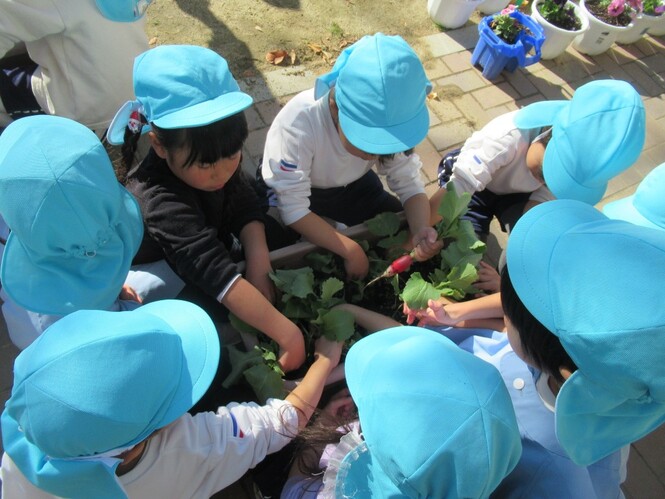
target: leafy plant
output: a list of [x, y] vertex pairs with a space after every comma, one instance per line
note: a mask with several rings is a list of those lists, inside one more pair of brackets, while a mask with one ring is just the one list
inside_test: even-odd
[[590, 0], [585, 2], [585, 5], [592, 14], [608, 24], [620, 26], [625, 26], [629, 25], [633, 18], [643, 11], [642, 0]]
[[490, 26], [495, 34], [504, 40], [507, 44], [514, 44], [522, 31], [531, 31], [515, 17], [510, 14], [516, 10], [516, 5], [511, 4], [500, 12], [501, 13], [495, 15], [490, 23]]
[[658, 16], [662, 15], [665, 10], [665, 5], [662, 0], [643, 0], [642, 4], [643, 6], [643, 12], [648, 15], [653, 16]]
[[[366, 222], [369, 232], [379, 239], [371, 245], [366, 241], [359, 241], [370, 261], [370, 270], [367, 280], [344, 282], [343, 263], [338, 256], [328, 252], [311, 252], [304, 257], [307, 266], [296, 269], [277, 269], [269, 275], [281, 294], [277, 308], [303, 330], [307, 351], [312, 352], [315, 340], [322, 336], [338, 341], [344, 341], [349, 346], [363, 335], [364, 331], [357, 327], [351, 313], [334, 308], [345, 302], [364, 305], [368, 293], [376, 292], [375, 286], [366, 292], [365, 285], [369, 279], [381, 275], [391, 260], [405, 253], [404, 244], [408, 239], [408, 231], [403, 229], [400, 217], [394, 213], [383, 213]], [[459, 219], [466, 212], [471, 195], [467, 193], [457, 194], [453, 184], [449, 184], [438, 211], [443, 218], [436, 227], [438, 235], [444, 242], [445, 247], [439, 255], [426, 262], [415, 262], [414, 267], [427, 268], [425, 278], [417, 269], [408, 277], [396, 275], [384, 284], [396, 305], [397, 311], [400, 298], [412, 306], [426, 306], [428, 299], [445, 295], [458, 300], [475, 291], [472, 285], [477, 279], [477, 267], [486, 246], [477, 239], [470, 222]], [[224, 382], [224, 386], [229, 387], [243, 375], [262, 402], [270, 397], [283, 397], [282, 373], [277, 362], [277, 345], [266, 336], [231, 315], [231, 325], [239, 331], [256, 334], [260, 344], [246, 354], [232, 347], [229, 352], [233, 371]]]
[[477, 238], [471, 223], [460, 218], [466, 213], [471, 196], [468, 192], [458, 196], [452, 183], [448, 183], [446, 187], [448, 191], [441, 201], [438, 212], [442, 219], [437, 226], [437, 232], [440, 239], [447, 243], [441, 254], [441, 262], [438, 268], [434, 269], [426, 278], [417, 272], [413, 273], [407, 282], [401, 296], [410, 308], [425, 308], [429, 299], [436, 299], [443, 295], [458, 300], [463, 299], [467, 294], [479, 292], [472, 285], [478, 279], [477, 267], [486, 248], [485, 244]]
[[538, 12], [542, 15], [543, 18], [553, 25], [562, 29], [573, 31], [581, 30], [582, 24], [575, 12], [574, 6], [568, 3], [567, 0], [545, 0], [537, 5]]

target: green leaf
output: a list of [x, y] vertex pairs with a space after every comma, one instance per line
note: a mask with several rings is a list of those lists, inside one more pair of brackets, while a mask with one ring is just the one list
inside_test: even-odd
[[312, 267], [304, 267], [299, 269], [279, 269], [269, 274], [270, 277], [279, 289], [284, 292], [297, 297], [302, 298], [314, 293], [314, 275]]
[[355, 331], [355, 323], [353, 315], [346, 311], [336, 309], [322, 312], [315, 322], [321, 325], [321, 334], [330, 340], [339, 342], [343, 342], [352, 337]]
[[385, 249], [397, 247], [401, 247], [408, 241], [409, 237], [409, 231], [404, 230], [391, 237], [387, 237], [382, 239], [377, 242], [377, 246]]
[[265, 404], [269, 398], [275, 398], [282, 399], [286, 396], [286, 391], [280, 374], [272, 369], [265, 363], [255, 365], [244, 371], [244, 377], [253, 389], [258, 399], [260, 404]]
[[384, 212], [365, 222], [370, 233], [376, 236], [382, 237], [395, 235], [400, 228], [400, 221], [399, 217], [396, 213], [388, 212]]
[[476, 266], [470, 263], [466, 263], [466, 264], [458, 266], [452, 269], [448, 276], [448, 281], [447, 283], [449, 287], [459, 290], [463, 292], [470, 288], [478, 278]]
[[284, 295], [282, 298], [284, 304], [280, 311], [286, 316], [291, 319], [301, 319], [310, 320], [316, 316], [316, 305], [311, 301], [298, 299], [289, 295]]
[[229, 321], [232, 327], [237, 331], [257, 335], [261, 334], [261, 331], [248, 324], [239, 318], [231, 312], [229, 314]]
[[327, 279], [322, 283], [321, 288], [322, 289], [321, 296], [321, 300], [324, 302], [330, 301], [334, 294], [344, 289], [344, 285], [343, 281], [333, 277]]
[[335, 272], [336, 268], [334, 258], [334, 254], [329, 252], [325, 253], [318, 251], [313, 251], [304, 256], [305, 262], [316, 271], [326, 274], [331, 274]]
[[226, 348], [228, 349], [231, 367], [231, 371], [222, 383], [223, 388], [228, 388], [236, 383], [245, 370], [254, 365], [259, 364], [264, 364], [261, 350], [257, 347], [256, 347], [248, 352], [244, 352], [232, 345], [228, 345]]
[[419, 272], [414, 272], [407, 282], [401, 295], [402, 300], [405, 301], [410, 308], [419, 309], [426, 308], [429, 300], [436, 300], [442, 295], [432, 284], [424, 280]]
[[447, 191], [443, 197], [437, 211], [443, 220], [437, 224], [437, 228], [440, 238], [449, 236], [448, 231], [450, 226], [460, 217], [466, 213], [471, 197], [470, 193], [464, 192], [458, 195], [453, 183], [449, 182], [446, 187]]

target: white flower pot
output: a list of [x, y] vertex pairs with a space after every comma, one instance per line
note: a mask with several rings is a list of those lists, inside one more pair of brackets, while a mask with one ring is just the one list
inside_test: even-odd
[[661, 36], [665, 35], [665, 13], [658, 16], [654, 16], [657, 22], [653, 26], [648, 29], [648, 34], [654, 36]]
[[531, 10], [531, 17], [542, 27], [545, 34], [545, 41], [541, 48], [541, 59], [552, 59], [562, 54], [575, 38], [589, 29], [589, 21], [585, 12], [578, 6], [569, 0], [567, 1], [566, 5], [572, 5], [577, 16], [580, 20], [581, 24], [581, 29], [576, 31], [565, 30], [554, 25], [542, 17], [537, 7], [542, 3], [542, 0], [537, 0], [532, 3]]
[[487, 15], [494, 14], [502, 10], [507, 7], [511, 0], [484, 0], [478, 8], [480, 12]]
[[468, 20], [473, 12], [484, 0], [428, 0], [428, 12], [431, 18], [438, 24], [449, 29], [454, 29], [463, 26]]
[[651, 33], [651, 28], [656, 27], [663, 22], [659, 17], [642, 14], [634, 19], [632, 23], [632, 28], [622, 32], [617, 35], [616, 42], [622, 44], [628, 44], [635, 43], [644, 36], [647, 32]]
[[583, 54], [592, 55], [598, 55], [608, 50], [615, 41], [617, 36], [620, 32], [628, 30], [632, 27], [632, 23], [624, 27], [610, 25], [599, 20], [590, 13], [586, 8], [584, 0], [580, 0], [580, 7], [587, 17], [589, 22], [589, 29], [582, 34], [576, 37], [572, 44], [575, 49]]

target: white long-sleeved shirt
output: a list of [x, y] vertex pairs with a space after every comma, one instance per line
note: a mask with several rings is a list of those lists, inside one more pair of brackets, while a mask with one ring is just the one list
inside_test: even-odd
[[455, 164], [450, 180], [455, 184], [457, 191], [474, 193], [487, 189], [496, 194], [531, 193], [530, 200], [544, 202], [555, 198], [546, 186], [532, 175], [526, 163], [527, 151], [540, 129], [521, 130], [514, 125], [514, 118], [516, 111], [497, 116], [480, 130], [473, 133], [463, 146]]
[[[185, 414], [173, 423], [157, 432], [148, 440], [146, 448], [136, 467], [121, 477], [120, 481], [130, 499], [205, 499], [236, 481], [270, 454], [282, 449], [290, 440], [297, 430], [298, 418], [295, 408], [287, 402], [270, 398], [264, 407], [253, 403], [233, 404], [219, 408], [217, 412], [200, 413], [194, 416]], [[6, 452], [3, 456], [0, 474], [2, 481], [2, 498], [7, 499], [58, 499], [31, 484], [20, 471]]]
[[135, 57], [148, 49], [148, 41], [144, 30], [145, 18], [129, 23], [114, 22], [105, 18], [97, 8], [94, 0], [0, 0], [0, 59], [17, 43], [24, 42], [29, 56], [39, 66], [32, 77], [32, 90], [39, 105], [46, 113], [74, 119], [99, 133], [104, 132], [117, 111], [125, 102], [134, 98], [132, 79], [133, 65]]
[[385, 175], [388, 186], [398, 197], [403, 204], [414, 195], [425, 192], [420, 172], [422, 164], [417, 154], [408, 155], [397, 153], [393, 159], [387, 159], [382, 162], [367, 161], [352, 155], [344, 149], [331, 116], [327, 94], [318, 100], [314, 100], [314, 90], [310, 89], [300, 93], [290, 100], [278, 114], [272, 124], [267, 135], [262, 166], [262, 174], [265, 182], [276, 192], [281, 219], [288, 225], [297, 221], [309, 213], [309, 198], [312, 188], [322, 189], [345, 186], [361, 177], [374, 166], [380, 175]]

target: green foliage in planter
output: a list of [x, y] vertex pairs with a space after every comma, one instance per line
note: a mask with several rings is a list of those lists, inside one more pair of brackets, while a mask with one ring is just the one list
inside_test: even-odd
[[562, 29], [570, 31], [577, 31], [581, 29], [582, 24], [575, 12], [573, 5], [567, 3], [567, 0], [545, 0], [537, 5], [538, 11], [544, 19], [553, 25]]
[[456, 194], [453, 184], [449, 183], [447, 188], [448, 192], [443, 198], [438, 210], [443, 219], [437, 226], [438, 237], [446, 243], [440, 255], [440, 264], [425, 278], [419, 273], [413, 273], [407, 282], [401, 296], [402, 300], [406, 302], [410, 308], [425, 308], [429, 299], [436, 299], [443, 295], [456, 300], [462, 300], [466, 295], [479, 292], [472, 285], [478, 279], [477, 267], [486, 249], [486, 245], [478, 239], [470, 222], [460, 218], [466, 213], [471, 196], [469, 193]]
[[[332, 253], [319, 251], [309, 253], [304, 258], [308, 266], [296, 269], [277, 269], [269, 275], [281, 294], [276, 307], [303, 330], [307, 351], [312, 353], [315, 340], [322, 336], [345, 343], [349, 346], [362, 337], [364, 332], [357, 327], [351, 314], [333, 307], [346, 302], [363, 305], [366, 294], [365, 284], [371, 279], [382, 274], [392, 260], [404, 254], [403, 246], [409, 238], [409, 232], [401, 228], [401, 220], [396, 213], [383, 213], [366, 222], [369, 232], [378, 238], [377, 242], [358, 241], [366, 252], [370, 263], [370, 272], [365, 280], [344, 282], [344, 269], [342, 260]], [[477, 279], [477, 267], [486, 246], [477, 239], [470, 222], [459, 219], [466, 213], [471, 196], [467, 193], [457, 194], [452, 183], [437, 210], [443, 219], [436, 226], [438, 237], [444, 241], [445, 248], [431, 260], [415, 266], [428, 264], [429, 270], [425, 278], [417, 270], [410, 274], [402, 292], [399, 284], [404, 282], [404, 276], [396, 275], [389, 280], [394, 300], [402, 299], [412, 307], [426, 307], [428, 298], [435, 299], [443, 295], [459, 300], [476, 291], [472, 285]], [[231, 315], [232, 326], [242, 332], [256, 334], [260, 344], [247, 354], [231, 347], [232, 374], [223, 382], [225, 387], [231, 386], [243, 374], [261, 402], [270, 397], [283, 397], [282, 372], [277, 362], [277, 345], [266, 336]]]
[[643, 0], [643, 13], [652, 16], [661, 16], [665, 10], [665, 3], [663, 3], [663, 0]]

